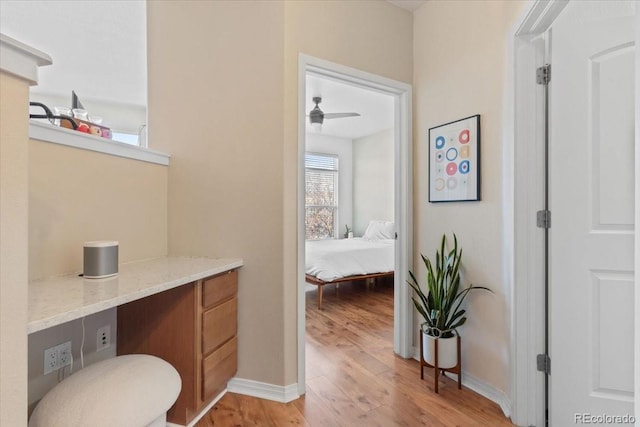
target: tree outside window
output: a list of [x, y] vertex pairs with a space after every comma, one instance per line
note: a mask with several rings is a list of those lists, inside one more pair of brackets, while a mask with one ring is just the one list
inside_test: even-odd
[[335, 238], [337, 233], [338, 215], [338, 157], [334, 155], [311, 153], [305, 153], [305, 239], [310, 240], [315, 240]]

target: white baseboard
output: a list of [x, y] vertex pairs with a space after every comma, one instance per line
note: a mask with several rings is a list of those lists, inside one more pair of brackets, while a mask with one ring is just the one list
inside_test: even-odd
[[285, 386], [281, 386], [233, 377], [228, 383], [227, 390], [231, 392], [254, 397], [261, 398], [283, 403], [287, 403], [300, 397], [298, 393], [298, 384], [296, 383]]
[[[205, 407], [199, 413], [186, 427], [193, 427], [223, 396], [227, 393], [228, 389], [225, 389], [217, 396]], [[174, 423], [166, 422], [167, 427], [185, 427]]]
[[[511, 418], [511, 402], [504, 392], [485, 382], [480, 380], [463, 370], [462, 384], [468, 388], [499, 405], [504, 414], [507, 418]], [[457, 375], [448, 373], [445, 374], [456, 381], [457, 381]]]
[[[462, 384], [466, 387], [499, 405], [502, 411], [507, 418], [511, 418], [512, 413], [511, 406], [511, 402], [507, 395], [502, 391], [468, 373], [463, 370]], [[420, 355], [419, 348], [415, 348], [415, 352], [414, 359], [419, 361]], [[446, 376], [456, 381], [457, 381], [457, 375], [446, 372]]]
[[[227, 389], [221, 393], [190, 423], [188, 427], [192, 426], [205, 414], [209, 411], [226, 392], [230, 392], [274, 401], [284, 403], [290, 402], [300, 397], [297, 383], [292, 384], [285, 386], [281, 386], [234, 377], [228, 382]], [[511, 418], [511, 403], [507, 396], [502, 391], [483, 381], [463, 371], [463, 385], [499, 405], [506, 417]], [[457, 381], [457, 375], [448, 373], [446, 375], [452, 379]], [[167, 427], [178, 427], [178, 425], [168, 423]], [[414, 359], [419, 360], [419, 353]]]

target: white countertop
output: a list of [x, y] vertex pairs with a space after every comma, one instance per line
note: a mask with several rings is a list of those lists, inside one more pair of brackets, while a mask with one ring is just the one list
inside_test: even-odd
[[242, 266], [244, 260], [235, 258], [212, 259], [208, 258], [165, 257], [123, 264], [119, 266], [119, 275], [103, 279], [85, 279], [77, 274], [29, 282], [28, 324], [27, 332], [32, 333], [123, 304]]

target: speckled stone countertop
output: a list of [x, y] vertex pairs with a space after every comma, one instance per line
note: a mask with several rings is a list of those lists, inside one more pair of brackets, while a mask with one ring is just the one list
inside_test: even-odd
[[29, 334], [123, 304], [239, 267], [243, 265], [243, 259], [231, 258], [214, 259], [208, 258], [165, 257], [123, 264], [119, 265], [119, 274], [113, 277], [102, 279], [85, 279], [77, 274], [29, 282], [28, 324], [26, 329]]

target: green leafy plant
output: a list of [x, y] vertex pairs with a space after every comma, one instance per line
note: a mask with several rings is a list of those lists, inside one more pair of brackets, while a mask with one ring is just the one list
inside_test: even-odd
[[348, 238], [349, 234], [351, 231], [351, 230], [348, 225], [345, 224], [345, 226], [346, 230], [344, 234], [344, 238]]
[[426, 333], [432, 336], [444, 338], [453, 337], [455, 330], [466, 322], [466, 310], [461, 308], [462, 304], [470, 291], [478, 289], [492, 291], [486, 287], [469, 285], [469, 287], [460, 289], [460, 266], [462, 258], [462, 249], [458, 247], [457, 235], [453, 234], [454, 244], [452, 249], [446, 254], [446, 235], [442, 236], [440, 249], [436, 251], [435, 268], [431, 260], [421, 254], [422, 259], [426, 267], [427, 272], [426, 277], [427, 293], [423, 292], [414, 274], [410, 271], [410, 278], [408, 282], [418, 296], [412, 299], [417, 310], [425, 320], [423, 327]]

